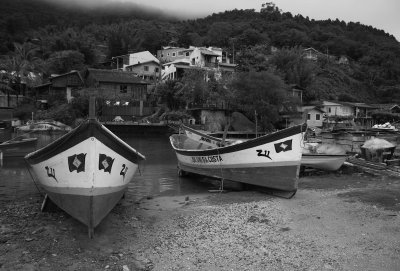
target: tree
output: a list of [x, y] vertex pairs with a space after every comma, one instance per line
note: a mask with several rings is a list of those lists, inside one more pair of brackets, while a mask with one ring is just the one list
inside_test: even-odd
[[254, 120], [255, 111], [260, 118], [258, 122], [263, 130], [272, 130], [274, 126], [280, 119], [279, 112], [279, 108], [285, 99], [286, 95], [284, 82], [276, 75], [268, 71], [258, 72], [250, 71], [252, 72], [244, 72], [238, 73], [231, 83], [230, 87], [236, 94], [237, 103], [236, 107], [240, 110], [244, 111], [248, 118]]
[[303, 51], [300, 47], [296, 47], [291, 49], [283, 49], [276, 53], [270, 60], [270, 64], [275, 66], [282, 74], [284, 79], [287, 84], [295, 84], [303, 88], [307, 88], [313, 81], [314, 75], [318, 68], [314, 62], [305, 60], [303, 56]]
[[50, 55], [47, 61], [48, 69], [51, 73], [60, 74], [66, 73], [72, 70], [80, 70], [84, 69], [85, 65], [85, 58], [83, 54], [78, 51], [70, 50], [60, 51], [54, 53]]
[[0, 70], [6, 71], [2, 76], [1, 81], [7, 84], [8, 88], [7, 94], [8, 106], [10, 106], [10, 89], [14, 89], [12, 88], [15, 87], [14, 92], [17, 96], [17, 102], [18, 100], [18, 95], [23, 94], [24, 88], [23, 90], [22, 83], [28, 86], [32, 86], [38, 79], [37, 75], [41, 71], [42, 65], [42, 60], [36, 56], [38, 51], [38, 47], [29, 42], [21, 44], [19, 43], [14, 43], [14, 51], [8, 55], [3, 57], [0, 62]]

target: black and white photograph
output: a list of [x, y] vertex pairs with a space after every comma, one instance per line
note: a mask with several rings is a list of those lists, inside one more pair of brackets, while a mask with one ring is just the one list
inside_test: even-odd
[[396, 0], [276, 0], [269, 2], [256, 0], [0, 0], [0, 271], [190, 271], [399, 271], [400, 265], [400, 2]]

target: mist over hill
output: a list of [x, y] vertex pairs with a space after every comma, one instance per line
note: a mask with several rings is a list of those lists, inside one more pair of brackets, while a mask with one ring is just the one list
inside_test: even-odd
[[[230, 56], [235, 55], [239, 66], [238, 71], [261, 71], [275, 69], [287, 84], [296, 84], [307, 89], [308, 99], [334, 99], [340, 97], [350, 100], [367, 101], [374, 100], [400, 102], [400, 45], [393, 36], [380, 29], [353, 22], [348, 23], [338, 20], [316, 20], [282, 11], [272, 3], [259, 10], [232, 10], [208, 15], [204, 18], [183, 20], [178, 14], [171, 14], [161, 10], [126, 2], [64, 0], [3, 0], [0, 12], [0, 56], [13, 52], [15, 42], [20, 43], [35, 40], [44, 61], [50, 62], [55, 56], [69, 52], [84, 60], [75, 69], [84, 66], [94, 66], [116, 55], [147, 50], [155, 54], [158, 49], [171, 43], [180, 47], [195, 46], [215, 46], [223, 48]], [[322, 61], [306, 66], [298, 65], [295, 71], [290, 61], [296, 59], [293, 53], [312, 47], [323, 54], [337, 59], [342, 56], [349, 60], [348, 65], [338, 66], [334, 61]], [[286, 50], [289, 57], [281, 54], [281, 59], [274, 64], [265, 60], [271, 58], [271, 48]], [[54, 68], [50, 72], [63, 72]]]

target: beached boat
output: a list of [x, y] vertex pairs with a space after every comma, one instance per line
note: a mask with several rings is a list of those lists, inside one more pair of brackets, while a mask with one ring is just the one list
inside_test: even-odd
[[38, 181], [51, 200], [62, 209], [87, 226], [89, 230], [89, 237], [93, 236], [94, 229], [112, 209], [122, 197], [137, 168], [140, 161], [146, 158], [120, 139], [95, 119], [89, 119], [76, 128], [45, 147], [27, 155], [25, 159], [34, 175], [34, 179]]
[[344, 163], [346, 160], [348, 156], [344, 154], [343, 155], [339, 154], [324, 154], [308, 153], [304, 154], [303, 152], [301, 162], [302, 167], [303, 166], [308, 167], [325, 170], [332, 171], [338, 170]]
[[16, 127], [16, 131], [19, 132], [42, 132], [46, 131], [55, 132], [68, 132], [72, 130], [73, 129], [69, 126], [64, 124], [56, 121], [39, 121], [35, 122], [30, 122], [25, 125], [20, 126]]
[[312, 142], [308, 141], [304, 143], [302, 151], [302, 159], [301, 166], [324, 170], [330, 171], [334, 171], [339, 169], [344, 163], [348, 157], [345, 150], [341, 146], [334, 144], [324, 144], [319, 141], [314, 141]]
[[223, 179], [285, 191], [296, 192], [298, 185], [298, 178], [302, 152], [301, 141], [306, 128], [305, 124], [292, 127], [260, 137], [242, 142], [219, 147], [214, 147], [203, 143], [193, 139], [184, 134], [175, 134], [169, 137], [171, 144], [176, 153], [179, 173], [189, 172], [211, 177]]
[[11, 140], [4, 142], [0, 144], [0, 159], [2, 159], [8, 157], [23, 157], [27, 154], [32, 152], [36, 150], [38, 138], [16, 138]]

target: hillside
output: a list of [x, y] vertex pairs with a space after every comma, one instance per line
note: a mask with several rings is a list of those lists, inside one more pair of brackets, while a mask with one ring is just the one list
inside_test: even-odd
[[[296, 80], [284, 78], [287, 84], [295, 83], [307, 89], [309, 97], [320, 98], [336, 98], [343, 94], [364, 101], [376, 98], [376, 93], [383, 93], [394, 96], [396, 103], [400, 86], [400, 45], [393, 36], [379, 29], [357, 23], [334, 20], [325, 20], [319, 21], [282, 11], [272, 3], [259, 10], [233, 10], [211, 15], [201, 19], [179, 21], [175, 18], [158, 10], [145, 10], [139, 6], [132, 4], [109, 5], [96, 8], [57, 6], [50, 1], [4, 0], [0, 14], [0, 54], [6, 54], [14, 49], [13, 42], [22, 43], [33, 39], [39, 40], [43, 59], [47, 61], [59, 52], [70, 50], [83, 54], [85, 66], [94, 66], [105, 58], [128, 53], [148, 50], [155, 54], [157, 49], [173, 41], [179, 46], [220, 46], [232, 56], [246, 55], [243, 52], [265, 45], [278, 48], [307, 48], [312, 47], [322, 52], [336, 57], [345, 56], [351, 61], [347, 68], [320, 62], [314, 70], [313, 80]], [[258, 70], [270, 53], [266, 51], [262, 57], [254, 58], [249, 69]], [[280, 73], [288, 73], [284, 69]]]

